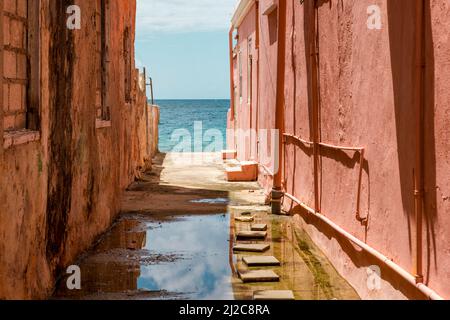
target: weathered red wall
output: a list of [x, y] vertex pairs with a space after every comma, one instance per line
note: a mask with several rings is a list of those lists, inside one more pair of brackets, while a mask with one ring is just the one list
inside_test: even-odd
[[[241, 134], [237, 133], [237, 140], [246, 143], [240, 143], [239, 146], [237, 156], [240, 160], [252, 158], [252, 147], [250, 143], [250, 130], [253, 123], [251, 122], [252, 112], [255, 108], [256, 104], [256, 100], [253, 98], [250, 104], [249, 101], [251, 94], [248, 87], [248, 80], [250, 69], [248, 61], [249, 55], [254, 55], [256, 36], [255, 32], [256, 28], [255, 23], [255, 13], [256, 15], [255, 5], [253, 5], [248, 14], [238, 29], [238, 35], [236, 52], [235, 77], [236, 84], [239, 84], [239, 65], [241, 64], [242, 72], [242, 78], [243, 82], [241, 96], [239, 92], [239, 85], [237, 87], [236, 105], [235, 106], [237, 116], [235, 120], [236, 127], [243, 130]], [[253, 84], [255, 84], [256, 78], [256, 69], [254, 64], [252, 70]], [[250, 49], [249, 46], [249, 41], [251, 41]], [[254, 141], [252, 141], [252, 145], [254, 145]]]
[[[331, 0], [318, 2], [318, 35], [320, 111], [320, 136], [322, 142], [341, 146], [366, 147], [361, 196], [361, 216], [369, 216], [369, 224], [367, 228], [355, 219], [359, 153], [321, 148], [319, 178], [321, 212], [337, 224], [391, 259], [406, 270], [412, 272], [415, 241], [413, 177], [415, 153], [415, 91], [414, 83], [417, 71], [415, 59], [415, 1], [406, 1]], [[425, 171], [425, 208], [423, 254], [425, 283], [444, 297], [450, 298], [450, 226], [449, 222], [450, 202], [450, 143], [449, 137], [450, 55], [449, 22], [450, 6], [446, 0], [426, 1], [426, 44]], [[285, 132], [313, 141], [312, 127], [311, 72], [308, 65], [311, 32], [305, 11], [311, 10], [312, 1], [299, 2], [287, 0], [287, 11], [285, 90]], [[386, 268], [382, 268], [382, 289], [371, 291], [367, 286], [367, 267], [381, 264], [307, 214], [295, 214], [296, 221], [307, 230], [328, 256], [338, 270], [355, 288], [363, 298], [424, 298], [416, 290]], [[314, 177], [312, 148], [292, 139], [287, 139], [284, 165], [284, 189], [314, 208]], [[270, 46], [264, 40], [269, 38], [265, 17], [261, 17], [260, 80], [260, 107], [258, 128], [273, 128], [275, 111], [276, 46]], [[370, 30], [367, 25], [368, 16], [367, 9], [371, 4], [381, 7], [382, 29]], [[298, 212], [293, 203], [285, 199], [283, 208], [294, 213]], [[263, 186], [270, 191], [271, 182], [260, 178]], [[262, 9], [266, 1], [259, 1]]]
[[[70, 31], [66, 27], [66, 9], [70, 1], [42, 1], [41, 18], [41, 119], [40, 140], [10, 147], [0, 152], [0, 298], [44, 298], [51, 294], [56, 276], [93, 242], [103, 232], [109, 227], [119, 210], [121, 192], [149, 162], [151, 155], [146, 152], [145, 143], [146, 136], [145, 109], [147, 103], [145, 93], [137, 88], [137, 74], [132, 64], [134, 81], [133, 96], [131, 103], [125, 103], [123, 36], [125, 27], [129, 26], [134, 34], [136, 1], [110, 1], [111, 27], [109, 50], [110, 64], [108, 93], [111, 107], [111, 123], [96, 127], [96, 60], [92, 57], [96, 50], [96, 29], [94, 25], [95, 1], [78, 0], [82, 15], [82, 29]], [[3, 136], [0, 136], [1, 143], [0, 150], [3, 146]]]
[[[264, 133], [264, 129], [274, 129], [275, 120], [276, 76], [277, 46], [277, 10], [269, 15], [263, 15], [264, 10], [273, 2], [269, 0], [260, 0], [258, 6], [254, 4], [237, 29], [238, 39], [235, 49], [236, 54], [242, 50], [243, 64], [243, 95], [241, 103], [239, 97], [239, 67], [237, 55], [234, 61], [234, 82], [236, 90], [235, 108], [238, 118], [231, 121], [231, 113], [228, 117], [228, 133], [227, 144], [229, 149], [238, 149], [238, 160], [256, 160], [273, 172], [274, 162], [270, 152], [272, 148], [272, 135], [270, 131]], [[251, 107], [247, 102], [248, 87], [247, 82], [247, 42], [249, 35], [253, 39], [253, 90]], [[273, 177], [264, 170], [260, 170], [259, 180], [265, 187], [267, 196], [270, 192]], [[239, 129], [244, 130], [244, 134], [251, 135], [251, 143], [243, 143], [244, 139], [235, 138], [232, 132]], [[260, 139], [267, 139], [267, 151], [258, 150], [256, 131], [261, 135]], [[256, 48], [256, 35], [257, 29], [255, 24], [259, 22], [259, 48]]]

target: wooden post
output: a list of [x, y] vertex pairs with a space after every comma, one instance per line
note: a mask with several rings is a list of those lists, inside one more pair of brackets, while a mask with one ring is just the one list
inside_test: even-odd
[[150, 139], [149, 134], [150, 130], [149, 129], [149, 112], [148, 101], [146, 93], [147, 92], [146, 87], [147, 76], [146, 73], [146, 69], [144, 66], [143, 70], [144, 88], [145, 103], [144, 107], [146, 124], [146, 148], [147, 156], [150, 157], [151, 157]]
[[150, 85], [151, 95], [152, 107], [155, 103], [154, 102], [154, 98], [153, 85], [153, 81], [151, 76], [150, 78]]

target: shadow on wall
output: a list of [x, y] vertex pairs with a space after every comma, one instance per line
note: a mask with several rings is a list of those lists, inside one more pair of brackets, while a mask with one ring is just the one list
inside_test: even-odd
[[[308, 108], [310, 136], [312, 142], [314, 135], [313, 97], [314, 96], [312, 79], [314, 70], [312, 70], [311, 61], [311, 57], [315, 54], [311, 50], [311, 42], [316, 41], [317, 52], [320, 52], [320, 42], [313, 38], [315, 23], [318, 30], [318, 23], [317, 12], [314, 7], [318, 8], [327, 5], [330, 9], [334, 5], [343, 7], [343, 1], [318, 0], [320, 1], [307, 1], [303, 2], [305, 16], [303, 29], [304, 33], [305, 49], [305, 55], [307, 80], [308, 100]], [[319, 149], [319, 173], [318, 177], [319, 181], [319, 204], [322, 204], [322, 189], [323, 185], [322, 180], [323, 175], [322, 170], [322, 158], [332, 159], [350, 169], [357, 169], [361, 155], [358, 153], [331, 149], [324, 147]], [[361, 192], [367, 195], [367, 207], [363, 210], [361, 210], [362, 216], [368, 216], [370, 213], [370, 170], [368, 160], [363, 160], [363, 170], [364, 174], [363, 181], [366, 180], [367, 189]], [[321, 130], [320, 125], [321, 121], [320, 94], [320, 59], [317, 62], [317, 78], [318, 106], [318, 136], [321, 141]], [[304, 146], [300, 147], [305, 151], [306, 147], [311, 150], [307, 153], [313, 162], [313, 148]], [[364, 226], [365, 237], [367, 238], [368, 226]], [[363, 200], [360, 204], [364, 204]], [[355, 188], [356, 191], [356, 183]]]
[[[300, 206], [295, 206], [292, 213], [294, 215], [298, 214], [306, 224], [313, 226], [319, 232], [329, 239], [335, 239], [340, 247], [351, 260], [354, 265], [359, 268], [368, 268], [375, 265], [379, 265], [379, 260], [359, 248], [346, 238], [337, 233], [334, 229], [316, 217], [312, 215]], [[397, 273], [387, 267], [379, 266], [382, 268], [381, 273], [381, 278], [392, 285], [392, 287], [401, 292], [409, 299], [414, 300], [421, 300], [427, 298], [419, 292], [416, 287], [400, 278]]]
[[[415, 12], [416, 1], [387, 1], [390, 45], [391, 64], [394, 94], [396, 128], [398, 151], [398, 162], [400, 174], [403, 207], [408, 220], [410, 250], [414, 251], [415, 242], [414, 220], [414, 180], [416, 119], [415, 106], [415, 90], [416, 63], [414, 55], [415, 49]], [[424, 181], [425, 185], [424, 216], [426, 231], [426, 247], [423, 251], [427, 258], [424, 262], [425, 283], [428, 283], [431, 268], [434, 260], [434, 266], [437, 267], [437, 262], [434, 226], [437, 218], [436, 205], [436, 171], [434, 121], [434, 54], [429, 0], [425, 0], [424, 35], [424, 48], [426, 56], [425, 87], [424, 126], [425, 135], [424, 140], [425, 146]]]
[[[393, 81], [395, 105], [395, 115], [398, 150], [398, 162], [400, 173], [403, 207], [408, 216], [409, 242], [411, 251], [414, 247], [414, 232], [413, 227], [414, 217], [413, 172], [415, 161], [415, 124], [414, 101], [415, 91], [414, 87], [415, 63], [414, 59], [415, 41], [415, 1], [387, 1], [391, 63]], [[425, 195], [424, 214], [426, 230], [426, 265], [425, 283], [428, 283], [432, 262], [436, 265], [436, 252], [434, 226], [436, 222], [436, 177], [435, 154], [434, 119], [434, 55], [430, 14], [430, 2], [425, 0], [425, 49], [427, 61], [427, 69], [425, 77], [426, 88], [425, 125]], [[330, 239], [335, 238], [342, 249], [357, 267], [361, 268], [379, 264], [378, 260], [362, 251], [352, 243], [323, 222], [311, 215], [299, 206], [295, 206], [292, 214], [299, 214], [307, 224], [311, 225]], [[397, 274], [388, 268], [382, 268], [382, 278], [410, 299], [422, 299], [426, 298], [412, 285], [402, 280]], [[305, 54], [306, 61], [310, 61], [313, 31], [314, 1], [305, 1], [303, 5], [305, 14], [304, 24]], [[352, 158], [345, 152], [322, 150], [320, 155], [340, 162], [349, 168], [353, 168], [360, 158], [356, 155]], [[314, 71], [307, 62], [307, 75], [308, 105], [309, 121], [313, 124], [313, 102], [312, 97], [313, 91], [311, 79]], [[332, 1], [326, 0], [319, 0], [315, 5], [319, 7], [326, 4], [332, 6]], [[363, 168], [369, 179], [369, 164], [365, 160]], [[310, 125], [310, 138], [314, 134]], [[312, 153], [305, 150], [312, 158]], [[370, 189], [368, 193], [370, 199]]]

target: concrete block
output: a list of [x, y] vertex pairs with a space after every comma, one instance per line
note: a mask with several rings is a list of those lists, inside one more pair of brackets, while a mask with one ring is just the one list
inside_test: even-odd
[[239, 217], [235, 217], [235, 220], [239, 222], [253, 222], [254, 220], [254, 216], [237, 216]]
[[279, 260], [272, 256], [245, 256], [247, 257], [243, 257], [243, 262], [249, 266], [277, 266], [281, 265]]
[[253, 252], [264, 252], [270, 249], [270, 245], [268, 244], [237, 244], [233, 247], [233, 251]]
[[255, 291], [253, 295], [253, 299], [256, 300], [295, 300], [294, 293], [290, 290], [264, 290], [260, 291]]
[[267, 232], [263, 231], [239, 231], [237, 234], [237, 238], [240, 239], [265, 239], [267, 236]]
[[225, 160], [232, 159], [236, 159], [237, 155], [237, 151], [235, 150], [223, 150], [222, 153], [222, 159]]
[[240, 270], [242, 271], [238, 271], [240, 279], [245, 283], [254, 282], [277, 282], [281, 279], [280, 278], [273, 270], [248, 270], [244, 271]]
[[254, 231], [266, 231], [267, 229], [267, 224], [254, 224], [251, 226], [251, 230]]
[[227, 181], [234, 182], [241, 182], [256, 181], [258, 176], [258, 163], [253, 161], [246, 161], [242, 162], [241, 161], [239, 166], [231, 167], [228, 166], [225, 170], [226, 172]]

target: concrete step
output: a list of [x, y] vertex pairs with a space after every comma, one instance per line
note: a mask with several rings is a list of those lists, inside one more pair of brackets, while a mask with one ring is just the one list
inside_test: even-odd
[[255, 291], [253, 294], [253, 299], [256, 300], [295, 300], [294, 293], [290, 290], [264, 290], [260, 291]]
[[269, 244], [237, 244], [233, 247], [233, 251], [252, 252], [264, 252], [271, 248]]
[[281, 279], [280, 278], [273, 270], [248, 270], [244, 271], [240, 270], [242, 271], [238, 271], [240, 279], [245, 283], [254, 282], [277, 282]]
[[267, 224], [254, 224], [251, 226], [251, 230], [254, 231], [267, 231]]
[[224, 160], [225, 167], [240, 167], [240, 162], [236, 159], [227, 159], [229, 160]]
[[222, 158], [223, 160], [234, 159], [237, 157], [237, 151], [235, 150], [223, 150], [222, 153]]
[[267, 232], [263, 231], [239, 231], [237, 234], [237, 238], [240, 239], [265, 239], [267, 236]]
[[227, 181], [234, 182], [241, 182], [256, 181], [258, 177], [258, 163], [254, 161], [242, 161], [239, 166], [226, 166], [225, 170], [227, 179]]
[[256, 266], [278, 266], [281, 264], [279, 260], [272, 256], [245, 256], [247, 257], [243, 257], [243, 262], [249, 266], [249, 267]]
[[237, 216], [239, 217], [235, 217], [235, 220], [239, 222], [253, 222], [254, 220], [254, 216]]

